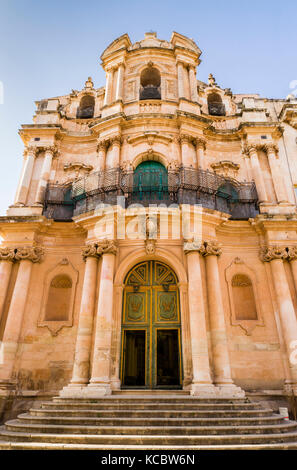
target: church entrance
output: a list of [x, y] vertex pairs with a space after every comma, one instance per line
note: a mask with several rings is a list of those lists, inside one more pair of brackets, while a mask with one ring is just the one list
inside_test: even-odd
[[164, 263], [156, 261], [149, 261], [138, 264], [128, 274], [125, 281], [122, 318], [121, 388], [181, 388], [182, 380], [181, 337], [181, 331], [179, 301], [179, 292], [175, 273]]

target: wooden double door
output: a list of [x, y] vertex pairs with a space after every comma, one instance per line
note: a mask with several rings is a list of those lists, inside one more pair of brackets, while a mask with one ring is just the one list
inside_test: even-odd
[[123, 298], [122, 327], [121, 376], [121, 388], [181, 388], [182, 381], [181, 334], [179, 299], [179, 292], [175, 273], [164, 263], [156, 261], [148, 261], [139, 264], [132, 269], [126, 277]]

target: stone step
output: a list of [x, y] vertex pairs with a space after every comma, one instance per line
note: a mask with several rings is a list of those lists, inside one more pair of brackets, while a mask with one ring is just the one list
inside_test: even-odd
[[106, 397], [89, 399], [91, 398], [70, 398], [54, 397], [50, 403], [61, 403], [66, 404], [83, 403], [90, 404], [94, 403], [98, 404], [117, 403], [131, 404], [140, 403], [153, 403], [157, 404], [166, 403], [177, 403], [184, 404], [188, 403], [197, 404], [201, 403], [204, 404], [228, 404], [252, 403], [246, 398], [232, 398], [228, 399], [224, 398], [203, 398], [188, 396], [181, 397], [171, 396], [158, 397], [154, 396], [125, 396], [121, 397], [107, 396]]
[[145, 423], [139, 426], [100, 426], [76, 424], [77, 425], [67, 425], [33, 424], [24, 422], [18, 419], [6, 422], [5, 426], [6, 430], [11, 431], [33, 433], [44, 433], [64, 434], [65, 432], [69, 434], [116, 435], [135, 435], [139, 434], [148, 435], [200, 435], [233, 435], [238, 434], [242, 435], [251, 434], [277, 434], [297, 431], [297, 423], [293, 422], [288, 422], [284, 424], [265, 426], [266, 425], [248, 426], [239, 425], [235, 426], [161, 426], [150, 426]]
[[56, 409], [78, 409], [82, 408], [87, 409], [93, 409], [102, 410], [100, 409], [111, 410], [168, 410], [219, 410], [263, 410], [262, 405], [252, 403], [234, 404], [229, 403], [227, 404], [209, 404], [201, 403], [197, 404], [193, 403], [178, 403], [180, 404], [172, 403], [149, 403], [151, 402], [143, 403], [103, 403], [98, 404], [92, 403], [85, 403], [75, 402], [71, 404], [69, 403], [61, 403], [43, 402], [40, 406], [41, 409], [47, 409], [51, 410]]
[[[195, 418], [165, 418], [147, 418], [144, 425], [159, 426], [197, 426], [195, 425], [204, 426], [215, 425], [217, 426], [230, 425], [234, 426], [239, 425], [265, 425], [284, 424], [284, 418], [278, 415], [266, 417], [238, 418]], [[83, 425], [110, 426], [143, 426], [144, 422], [142, 418], [111, 418], [89, 417], [82, 416], [78, 417], [53, 416], [37, 416], [32, 413], [27, 413], [18, 416], [18, 420], [34, 424], [59, 424], [72, 425], [79, 424]]]
[[171, 391], [166, 389], [159, 389], [155, 390], [147, 389], [148, 390], [142, 389], [124, 389], [120, 390], [113, 390], [111, 396], [117, 396], [124, 397], [125, 395], [134, 396], [139, 396], [137, 395], [143, 396], [147, 395], [155, 397], [162, 396], [190, 396], [191, 392], [187, 390], [175, 390]]
[[118, 410], [107, 410], [101, 409], [97, 410], [83, 409], [48, 410], [40, 409], [32, 409], [32, 413], [41, 416], [48, 412], [48, 415], [52, 414], [56, 412], [63, 416], [63, 414], [70, 416], [87, 416], [117, 418], [121, 417], [136, 418], [143, 418], [143, 419], [152, 417], [165, 418], [207, 418], [216, 417], [219, 419], [222, 417], [257, 417], [268, 416], [272, 414], [272, 409], [248, 410], [169, 410], [128, 410], [124, 409]]
[[125, 451], [133, 450], [163, 450], [161, 451], [170, 450], [175, 451], [179, 450], [184, 451], [194, 451], [208, 450], [212, 451], [219, 450], [240, 450], [244, 451], [249, 450], [297, 450], [297, 442], [290, 442], [274, 444], [239, 444], [219, 445], [215, 444], [209, 445], [164, 445], [160, 444], [156, 445], [135, 445], [124, 445], [111, 444], [107, 445], [101, 444], [84, 444], [52, 443], [26, 442], [15, 442], [1, 441], [0, 439], [0, 450], [94, 450], [101, 451], [105, 450], [112, 451], [127, 450]]
[[109, 446], [114, 445], [122, 446], [131, 445], [135, 450], [141, 445], [145, 446], [149, 445], [164, 446], [182, 446], [184, 449], [187, 446], [196, 446], [205, 445], [211, 446], [215, 445], [228, 446], [236, 445], [273, 444], [290, 443], [297, 442], [297, 432], [293, 433], [269, 434], [225, 435], [183, 435], [179, 436], [161, 435], [143, 435], [139, 434], [131, 435], [107, 435], [63, 434], [41, 433], [11, 432], [6, 430], [1, 433], [1, 439], [16, 442], [62, 443], [69, 444], [92, 444]]

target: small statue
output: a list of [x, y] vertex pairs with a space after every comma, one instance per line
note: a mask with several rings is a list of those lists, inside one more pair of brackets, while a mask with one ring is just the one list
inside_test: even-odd
[[209, 86], [211, 86], [212, 87], [217, 85], [215, 78], [213, 75], [214, 74], [209, 74], [208, 81]]

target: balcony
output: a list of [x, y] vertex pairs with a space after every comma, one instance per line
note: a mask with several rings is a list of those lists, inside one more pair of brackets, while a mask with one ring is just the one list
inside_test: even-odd
[[101, 203], [113, 205], [117, 204], [117, 196], [123, 196], [126, 208], [132, 204], [138, 203], [147, 206], [153, 204], [169, 206], [173, 204], [199, 204], [204, 207], [227, 213], [235, 220], [246, 220], [254, 217], [258, 214], [257, 195], [254, 183], [238, 183], [233, 180], [225, 178], [209, 171], [198, 170], [190, 168], [181, 168], [176, 171], [168, 170], [168, 180], [158, 184], [135, 187], [133, 171], [125, 172], [118, 168], [93, 173], [72, 183], [72, 185], [48, 185], [46, 193], [43, 212], [46, 217], [59, 221], [69, 221], [75, 216], [94, 210]]

